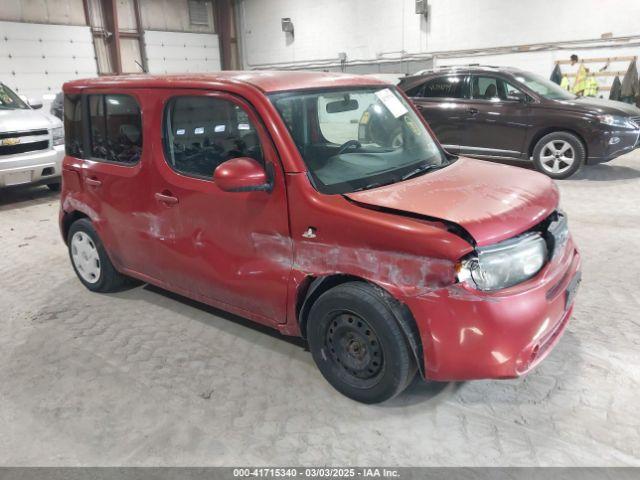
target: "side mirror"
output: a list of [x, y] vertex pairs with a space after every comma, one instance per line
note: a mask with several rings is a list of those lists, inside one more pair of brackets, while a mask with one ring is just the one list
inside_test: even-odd
[[254, 159], [246, 157], [240, 157], [225, 161], [215, 169], [213, 176], [214, 181], [221, 190], [228, 192], [242, 192], [263, 191], [270, 192], [273, 187], [272, 182], [264, 168]]
[[33, 109], [39, 109], [43, 107], [43, 102], [35, 99], [29, 99], [27, 103]]
[[527, 103], [528, 101], [528, 97], [525, 93], [519, 92], [514, 92], [507, 96], [507, 100], [510, 101], [522, 103]]

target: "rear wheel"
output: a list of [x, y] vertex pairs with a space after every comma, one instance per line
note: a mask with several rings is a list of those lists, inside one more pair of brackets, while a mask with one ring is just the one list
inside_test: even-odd
[[89, 290], [97, 292], [111, 292], [118, 291], [132, 284], [132, 280], [116, 271], [109, 258], [100, 239], [91, 222], [84, 218], [74, 222], [69, 229], [67, 241], [71, 262], [79, 279]]
[[404, 335], [396, 319], [392, 299], [381, 289], [362, 282], [348, 282], [323, 293], [313, 305], [309, 313], [308, 338], [310, 349], [315, 362], [323, 375], [331, 385], [343, 394], [357, 401], [365, 403], [378, 403], [389, 399], [402, 392], [415, 376], [416, 368], [414, 359]]
[[569, 177], [575, 173], [581, 166], [584, 163], [586, 155], [585, 148], [579, 138], [572, 134], [567, 132], [553, 132], [546, 135], [539, 140], [534, 148], [533, 155], [534, 166], [540, 172], [554, 179], [564, 179]]

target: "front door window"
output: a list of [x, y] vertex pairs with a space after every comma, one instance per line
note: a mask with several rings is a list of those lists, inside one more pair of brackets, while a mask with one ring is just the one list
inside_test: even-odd
[[255, 127], [244, 110], [239, 106], [225, 99], [203, 96], [186, 96], [173, 99], [168, 106], [166, 118], [166, 141], [167, 161], [174, 170], [188, 176], [206, 179], [211, 179], [214, 171], [221, 163], [232, 158], [249, 157], [264, 165], [263, 153]]
[[485, 100], [494, 102], [505, 101], [517, 101], [520, 99], [526, 98], [526, 94], [519, 89], [508, 82], [501, 78], [485, 76], [474, 76], [472, 79], [472, 98], [478, 100]]

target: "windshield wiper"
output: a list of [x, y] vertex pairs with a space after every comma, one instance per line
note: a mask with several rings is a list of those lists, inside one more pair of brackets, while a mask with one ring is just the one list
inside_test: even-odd
[[442, 165], [430, 164], [425, 164], [409, 172], [401, 177], [401, 181], [403, 181], [417, 176], [421, 174], [425, 173], [430, 170], [434, 170], [447, 166], [443, 164]]
[[353, 192], [354, 192], [371, 189], [396, 183], [397, 180], [390, 180], [392, 181], [384, 182], [374, 182], [353, 190]]
[[397, 182], [406, 180], [413, 177], [431, 170], [435, 170], [444, 167], [448, 165], [448, 163], [444, 163], [439, 165], [429, 164], [423, 165], [409, 172], [403, 176], [398, 179], [393, 179], [386, 182], [374, 182], [353, 190], [353, 192], [371, 189], [392, 184]]

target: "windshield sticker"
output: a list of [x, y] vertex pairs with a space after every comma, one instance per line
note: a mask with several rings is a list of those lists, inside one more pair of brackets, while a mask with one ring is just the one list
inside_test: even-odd
[[375, 92], [375, 94], [382, 103], [396, 119], [407, 113], [408, 111], [407, 109], [402, 103], [393, 93], [390, 89], [387, 88], [382, 90]]
[[411, 130], [416, 136], [420, 136], [422, 133], [416, 124], [407, 116], [407, 117], [403, 118], [405, 119], [405, 123]]

